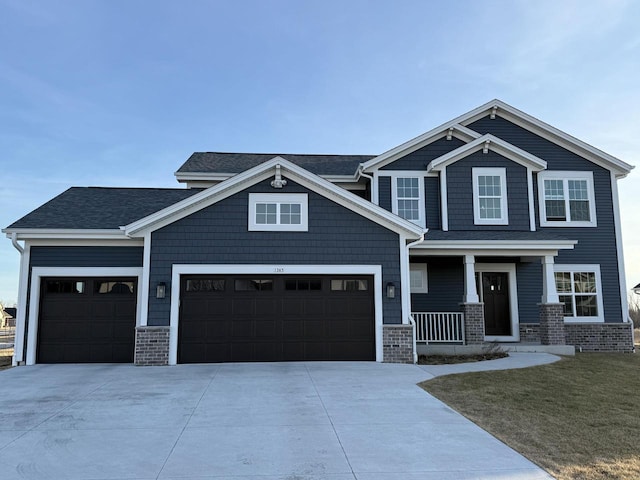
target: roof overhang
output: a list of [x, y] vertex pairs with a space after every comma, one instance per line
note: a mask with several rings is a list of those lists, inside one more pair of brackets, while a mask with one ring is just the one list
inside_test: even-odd
[[549, 255], [556, 256], [559, 250], [573, 249], [578, 242], [577, 240], [437, 240], [431, 241], [426, 240], [410, 248], [411, 255], [435, 255], [439, 256], [464, 255], [493, 256], [540, 256]]
[[129, 238], [119, 229], [36, 229], [20, 228], [14, 229], [8, 228], [0, 230], [10, 239], [14, 233], [16, 236], [16, 240], [54, 239], [72, 239], [76, 240], [80, 239], [93, 240], [123, 240]]
[[189, 215], [218, 202], [274, 175], [278, 166], [283, 175], [302, 186], [334, 201], [355, 212], [408, 238], [419, 238], [423, 235], [424, 229], [382, 208], [367, 201], [281, 157], [277, 156], [272, 159], [257, 166], [245, 171], [173, 205], [120, 228], [127, 235], [133, 237], [139, 237], [170, 224]]
[[[225, 181], [239, 174], [237, 173], [205, 172], [175, 172], [174, 175], [179, 183], [198, 182], [215, 182], [217, 183]], [[358, 174], [357, 170], [354, 174], [346, 175], [317, 175], [333, 183], [352, 183], [358, 181]]]
[[456, 149], [431, 161], [427, 167], [427, 172], [443, 170], [447, 166], [480, 150], [482, 150], [486, 153], [490, 150], [499, 154], [534, 171], [540, 171], [546, 169], [547, 163], [543, 160], [501, 139], [490, 134], [485, 134], [467, 144]]

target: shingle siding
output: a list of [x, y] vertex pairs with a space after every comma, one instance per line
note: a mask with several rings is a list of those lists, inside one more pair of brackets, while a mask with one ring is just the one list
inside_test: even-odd
[[440, 192], [440, 188], [439, 177], [425, 177], [425, 196], [426, 226], [430, 229], [441, 229], [441, 215]]
[[[456, 162], [447, 167], [447, 193], [449, 230], [530, 230], [528, 204], [527, 177], [526, 168], [490, 150], [486, 155], [480, 151], [472, 154], [467, 157]], [[475, 167], [500, 167], [506, 169], [508, 221], [508, 225], [474, 225], [472, 170]]]
[[[343, 265], [356, 264], [382, 265], [383, 283], [392, 282], [400, 289], [399, 252], [399, 239], [397, 234], [291, 181], [281, 193], [308, 193], [309, 221], [309, 232], [251, 232], [247, 231], [248, 219], [248, 194], [263, 192], [275, 193], [269, 181], [262, 182], [152, 233], [150, 284], [154, 285], [159, 282], [171, 283], [172, 264], [339, 264]], [[148, 325], [169, 325], [170, 298], [156, 299], [154, 293], [150, 291]], [[401, 324], [401, 305], [399, 291], [394, 299], [383, 298], [384, 323]]]
[[35, 246], [30, 248], [30, 265], [42, 267], [142, 267], [143, 247], [72, 246]]
[[[462, 257], [431, 257], [424, 260], [427, 264], [428, 293], [412, 294], [411, 299], [412, 311], [419, 312], [445, 312], [460, 311], [460, 304], [463, 300], [464, 286], [464, 273]], [[416, 257], [413, 261], [420, 263]]]
[[392, 207], [391, 184], [391, 177], [378, 177], [378, 188], [379, 206], [389, 211], [392, 211]]
[[381, 168], [380, 170], [401, 170], [426, 171], [426, 167], [432, 160], [441, 156], [461, 146], [465, 145], [465, 142], [454, 137], [450, 140], [446, 140], [445, 135], [443, 137], [415, 151], [410, 153], [395, 161]]

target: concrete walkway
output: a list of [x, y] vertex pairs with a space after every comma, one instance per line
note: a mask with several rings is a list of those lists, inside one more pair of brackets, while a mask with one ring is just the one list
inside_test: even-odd
[[[418, 387], [417, 383], [439, 373], [431, 367], [369, 363], [306, 363], [183, 365], [175, 367], [136, 367], [129, 365], [43, 365], [0, 370], [0, 479], [148, 480], [223, 479], [248, 480], [301, 479], [354, 480], [550, 479], [550, 475]], [[499, 366], [542, 362], [540, 355], [521, 354], [505, 361], [482, 362]]]

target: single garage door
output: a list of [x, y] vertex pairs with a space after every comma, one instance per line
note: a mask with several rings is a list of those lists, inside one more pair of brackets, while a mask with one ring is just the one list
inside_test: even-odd
[[182, 276], [181, 283], [178, 362], [183, 363], [328, 360], [375, 360], [375, 344], [373, 276], [305, 276], [221, 275], [217, 276]]
[[107, 362], [128, 363], [133, 362], [136, 312], [136, 278], [67, 278], [42, 278], [38, 336], [37, 363], [80, 363]]

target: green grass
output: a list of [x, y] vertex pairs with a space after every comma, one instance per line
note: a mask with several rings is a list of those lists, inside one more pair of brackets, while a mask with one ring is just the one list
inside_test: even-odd
[[550, 365], [517, 370], [461, 374], [437, 378], [423, 383], [422, 387], [560, 479], [627, 479], [640, 478], [640, 443], [637, 438], [640, 433], [640, 355], [628, 354], [580, 354]]

